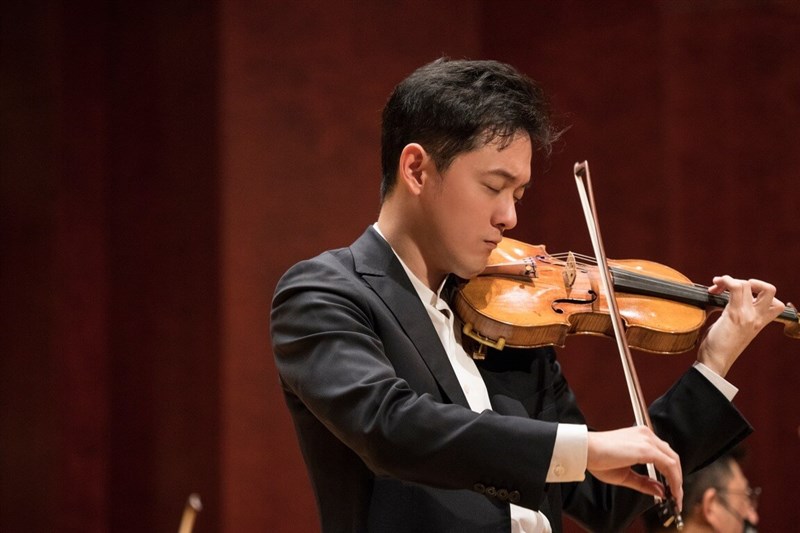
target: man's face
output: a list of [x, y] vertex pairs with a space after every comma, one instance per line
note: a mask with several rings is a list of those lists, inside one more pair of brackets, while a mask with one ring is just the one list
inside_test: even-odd
[[422, 197], [423, 219], [428, 226], [420, 232], [429, 269], [435, 276], [453, 273], [467, 280], [484, 270], [490, 254], [500, 240], [504, 231], [516, 226], [516, 203], [521, 199], [530, 180], [530, 169], [532, 153], [531, 143], [527, 134], [520, 134], [505, 148], [499, 149], [498, 143], [491, 143], [476, 150], [458, 155], [444, 172], [438, 174], [431, 160], [428, 171], [433, 179], [432, 187], [427, 188]]
[[723, 533], [741, 533], [743, 529], [743, 522], [745, 518], [752, 524], [758, 524], [758, 515], [749, 495], [751, 490], [749, 484], [740, 467], [736, 462], [732, 462], [731, 466], [733, 474], [729, 479], [725, 487], [718, 491], [715, 496], [715, 507], [708, 520], [716, 532]]

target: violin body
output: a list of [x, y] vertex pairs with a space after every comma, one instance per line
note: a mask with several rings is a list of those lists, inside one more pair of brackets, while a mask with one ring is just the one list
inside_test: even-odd
[[[549, 256], [544, 245], [531, 245], [505, 237], [493, 252], [483, 273], [459, 287], [454, 296], [454, 310], [464, 323], [464, 333], [482, 345], [500, 349], [504, 346], [517, 347], [564, 346], [567, 335], [582, 334], [615, 337], [606, 299], [602, 291], [597, 266]], [[614, 279], [614, 290], [629, 346], [652, 353], [673, 354], [688, 351], [695, 345], [707, 316], [707, 306], [724, 306], [726, 301], [720, 301], [676, 270], [654, 262], [638, 260], [608, 260]]]

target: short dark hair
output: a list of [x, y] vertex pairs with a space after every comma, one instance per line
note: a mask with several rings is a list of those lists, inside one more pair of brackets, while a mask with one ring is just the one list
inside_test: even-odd
[[[730, 450], [705, 467], [690, 474], [684, 480], [684, 504], [683, 513], [686, 518], [697, 512], [698, 506], [702, 501], [705, 491], [709, 488], [717, 488], [724, 487], [733, 475], [733, 463], [741, 464], [746, 454], [745, 448], [740, 445]], [[669, 526], [662, 526], [662, 519], [657, 506], [649, 508], [642, 516], [646, 532], [665, 532], [677, 530], [674, 523]]]
[[720, 488], [725, 487], [728, 481], [734, 475], [732, 463], [736, 463], [741, 464], [746, 453], [743, 447], [739, 446], [734, 448], [709, 465], [689, 475], [684, 481], [684, 500], [687, 513], [693, 512], [692, 508], [701, 502], [705, 491], [709, 488]]
[[419, 68], [395, 87], [383, 111], [382, 128], [382, 168], [381, 201], [394, 189], [400, 154], [407, 144], [415, 142], [423, 146], [432, 157], [439, 171], [445, 171], [456, 156], [499, 140], [501, 145], [510, 143], [518, 132], [526, 131], [535, 147], [549, 153], [551, 144], [559, 136], [552, 125], [548, 103], [541, 88], [532, 80], [509, 65], [491, 60], [453, 60], [443, 57]]

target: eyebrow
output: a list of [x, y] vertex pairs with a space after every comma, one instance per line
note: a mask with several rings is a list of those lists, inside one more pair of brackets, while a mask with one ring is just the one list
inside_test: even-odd
[[[486, 172], [488, 173], [486, 174], [499, 176], [507, 181], [514, 181], [518, 178], [516, 176], [504, 169], [493, 169]], [[531, 185], [533, 180], [529, 179], [526, 183], [520, 186], [527, 190]]]

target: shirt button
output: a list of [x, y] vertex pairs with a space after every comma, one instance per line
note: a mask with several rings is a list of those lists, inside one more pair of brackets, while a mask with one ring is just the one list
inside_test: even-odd
[[562, 464], [558, 464], [554, 466], [553, 471], [554, 475], [557, 477], [562, 477], [565, 473], [565, 469]]

